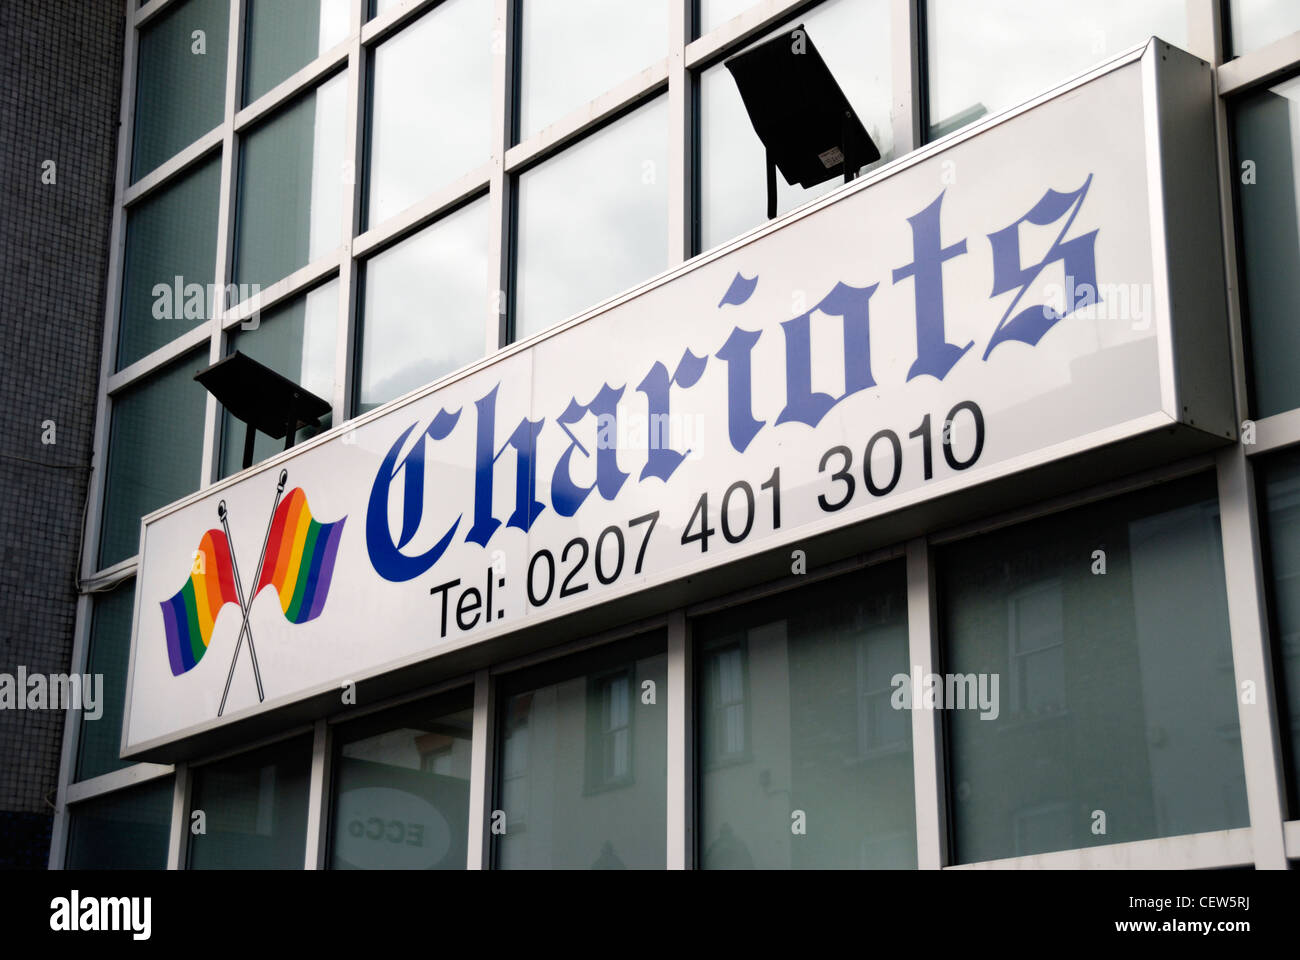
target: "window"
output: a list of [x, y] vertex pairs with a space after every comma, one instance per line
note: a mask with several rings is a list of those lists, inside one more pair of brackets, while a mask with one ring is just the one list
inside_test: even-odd
[[134, 608], [134, 580], [130, 580], [105, 593], [94, 595], [87, 671], [91, 676], [102, 675], [102, 683], [95, 692], [100, 699], [92, 706], [87, 700], [81, 715], [76, 780], [85, 780], [129, 766], [130, 762], [119, 759], [126, 684]]
[[[700, 137], [699, 194], [700, 198], [700, 249], [712, 248], [766, 221], [766, 152], [754, 129], [732, 76], [722, 63], [701, 73], [699, 87]], [[891, 42], [889, 0], [829, 0], [782, 28], [782, 33], [801, 23], [809, 40], [821, 56], [879, 150], [882, 163], [893, 157]], [[790, 185], [777, 173], [778, 213], [784, 213], [844, 183], [841, 175], [806, 190], [797, 184]]]
[[166, 868], [174, 789], [172, 777], [165, 777], [140, 786], [118, 791], [71, 805], [66, 868], [76, 870], [115, 869], [143, 869], [160, 870]]
[[212, 157], [128, 210], [122, 294], [116, 367], [120, 370], [211, 318], [213, 307], [221, 162], [219, 156]]
[[667, 705], [665, 636], [660, 632], [500, 677], [496, 801], [494, 808], [504, 813], [504, 833], [493, 832], [494, 865], [499, 868], [662, 868], [666, 865]]
[[132, 181], [139, 179], [223, 122], [229, 22], [229, 0], [187, 0], [176, 4], [151, 21], [140, 31], [135, 99]]
[[244, 104], [250, 104], [348, 36], [351, 0], [248, 0], [246, 34]]
[[1187, 47], [1187, 5], [1185, 0], [1148, 0], [1139, 4], [1124, 0], [1098, 0], [1088, 3], [1064, 0], [925, 0], [929, 119], [928, 139], [934, 140], [974, 121], [1017, 104], [1154, 35], [1179, 47]]
[[905, 570], [898, 562], [862, 570], [700, 618], [690, 625], [698, 654], [698, 859], [702, 868], [902, 868], [917, 866], [910, 713], [891, 703], [895, 676], [908, 673]]
[[[262, 363], [328, 402], [333, 402], [338, 311], [338, 282], [333, 280], [284, 305], [277, 307], [231, 332], [229, 342], [230, 353], [237, 350]], [[221, 475], [227, 477], [242, 469], [246, 425], [224, 410]], [[254, 464], [283, 451], [283, 442], [257, 432], [254, 443]], [[298, 431], [296, 443], [320, 432], [312, 427], [304, 427]], [[329, 428], [332, 418], [327, 414], [322, 420], [321, 430]]]
[[1293, 266], [1300, 261], [1300, 86], [1300, 76], [1247, 95], [1234, 103], [1232, 113], [1237, 192], [1240, 215], [1240, 262], [1243, 269], [1251, 372], [1252, 415], [1260, 418], [1300, 407], [1300, 364], [1300, 329], [1294, 321], [1296, 303], [1300, 301], [1300, 276]]
[[341, 206], [346, 177], [343, 162], [346, 78], [340, 74], [287, 106], [243, 138], [234, 267], [235, 282], [268, 286], [341, 245]]
[[445, 0], [373, 51], [370, 94], [367, 224], [373, 227], [490, 159], [492, 7], [488, 0]]
[[516, 287], [516, 339], [523, 339], [656, 275], [668, 266], [667, 97], [660, 97], [519, 176], [518, 195]]
[[138, 553], [141, 516], [197, 490], [200, 484], [206, 393], [193, 379], [194, 373], [207, 365], [205, 355], [198, 350], [112, 397], [110, 435], [100, 549], [100, 568], [105, 568]]
[[307, 815], [312, 746], [310, 736], [282, 742], [256, 751], [193, 769], [189, 823], [194, 824], [194, 813], [202, 811], [204, 832], [189, 831], [189, 869], [301, 869], [305, 862], [307, 835]]
[[330, 863], [332, 869], [465, 869], [468, 838], [473, 694], [469, 688], [341, 725], [337, 731], [330, 838]]
[[[973, 678], [980, 692], [980, 709], [946, 709], [954, 862], [965, 863], [1058, 850], [1234, 828], [1248, 823], [1240, 742], [1220, 732], [1238, 729], [1216, 490], [1213, 475], [1203, 474], [951, 544], [937, 554], [942, 660], [946, 678]], [[1105, 815], [1105, 833], [1094, 833], [1098, 810]]]
[[1268, 45], [1273, 42], [1300, 30], [1300, 7], [1291, 0], [1228, 0], [1232, 56], [1239, 56]]
[[697, 18], [698, 28], [697, 36], [701, 36], [713, 30], [756, 5], [759, 0], [697, 0], [699, 13]]
[[1257, 469], [1270, 584], [1270, 631], [1275, 649], [1275, 683], [1279, 690], [1279, 715], [1283, 728], [1282, 743], [1287, 752], [1287, 773], [1290, 797], [1290, 816], [1294, 820], [1300, 812], [1297, 807], [1300, 796], [1300, 450], [1292, 449], [1267, 458]]
[[482, 357], [485, 351], [484, 317], [494, 308], [488, 290], [489, 202], [478, 200], [375, 255], [364, 264], [361, 332], [358, 350], [358, 413], [425, 385]]
[[519, 139], [525, 139], [667, 56], [669, 0], [636, 0], [635, 4], [602, 0], [519, 0], [520, 72]]

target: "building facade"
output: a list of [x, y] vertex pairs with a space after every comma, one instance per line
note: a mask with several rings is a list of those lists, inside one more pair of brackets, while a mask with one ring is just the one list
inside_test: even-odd
[[[103, 331], [69, 671], [104, 675], [103, 715], [66, 710], [49, 855], [50, 867], [792, 867], [1155, 866], [1284, 868], [1300, 854], [1300, 670], [1293, 501], [1300, 483], [1300, 394], [1296, 394], [1300, 20], [1293, 4], [1263, 0], [1053, 3], [898, 0], [597, 2], [593, 0], [153, 0], [126, 8], [115, 189], [103, 276]], [[166, 723], [179, 691], [143, 700], [147, 622], [185, 574], [154, 560], [158, 531], [214, 491], [242, 518], [241, 491], [283, 467], [312, 499], [302, 527], [328, 545], [333, 528], [323, 450], [371, 450], [371, 434], [428, 399], [433, 440], [451, 433], [431, 412], [481, 407], [487, 395], [454, 393], [484, 371], [500, 371], [503, 406], [519, 365], [549, 354], [552, 381], [576, 380], [600, 354], [641, 356], [654, 339], [654, 317], [599, 337], [610, 316], [636, 316], [626, 291], [684, 289], [739, 250], [843, 245], [845, 211], [895, 190], [912, 210], [957, 215], [962, 181], [986, 168], [959, 151], [1014, 129], [1007, 113], [1041, 116], [1063, 84], [1182, 55], [1145, 41], [1154, 36], [1206, 63], [1208, 124], [1191, 151], [1215, 158], [1200, 195], [1153, 251], [1192, 250], [1219, 264], [1200, 346], [1222, 341], [1228, 436], [1054, 477], [1043, 496], [1024, 488], [892, 526], [888, 517], [777, 544], [781, 556], [728, 553], [531, 626], [446, 643], [448, 618], [477, 625], [481, 596], [425, 576], [429, 654], [343, 685], [313, 684], [277, 700], [276, 643], [235, 673], [246, 631], [220, 601], [170, 665], [179, 683], [218, 666], [203, 654], [233, 648], [230, 722]], [[882, 155], [850, 186], [777, 184], [778, 221], [765, 227], [764, 150], [725, 60], [774, 35], [813, 45]], [[241, 472], [243, 428], [192, 376], [238, 349], [328, 401], [330, 413], [267, 472]], [[538, 555], [547, 554], [558, 595], [582, 590], [565, 554], [579, 540], [595, 586], [607, 543], [640, 574], [635, 527], [575, 524], [551, 553], [490, 555], [484, 613], [491, 620], [493, 578], [524, 580], [534, 609]], [[681, 544], [740, 543], [767, 509], [780, 528], [780, 474], [761, 472], [677, 526]], [[375, 588], [335, 581], [327, 609], [352, 608], [359, 622], [346, 636], [319, 635], [319, 661], [390, 641]], [[987, 424], [975, 406], [949, 410], [932, 469], [960, 471], [979, 457]], [[920, 214], [878, 297], [915, 295], [917, 362], [924, 342]], [[824, 457], [822, 499], [893, 489], [868, 446], [866, 474]], [[973, 678], [965, 709], [899, 709], [900, 690], [921, 696], [928, 674]], [[1059, 150], [1120, 156], [1133, 147], [1103, 114], [1095, 126], [1062, 129]], [[271, 575], [292, 624], [316, 618], [309, 592], [330, 575], [288, 589]], [[792, 291], [790, 317], [835, 310], [820, 286]], [[662, 358], [664, 390], [698, 381], [688, 354]], [[1078, 213], [1089, 187], [1046, 178], [1030, 192], [1051, 205], [1069, 188]], [[1091, 394], [1098, 409], [1140, 393], [1135, 383], [1101, 379]], [[1057, 222], [1022, 203], [985, 228]], [[391, 554], [368, 550], [400, 566], [423, 541], [403, 527]], [[896, 422], [897, 464], [930, 441]], [[488, 484], [484, 516], [506, 520], [511, 500]], [[968, 231], [943, 220], [939, 265]], [[339, 535], [359, 545], [364, 518], [351, 511]], [[708, 288], [720, 310], [751, 293]], [[275, 442], [259, 437], [253, 459], [280, 457]], [[605, 480], [597, 468], [567, 514]]]

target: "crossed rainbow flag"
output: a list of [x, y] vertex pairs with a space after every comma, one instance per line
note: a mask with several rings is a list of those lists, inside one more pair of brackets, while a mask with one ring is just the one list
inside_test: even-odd
[[261, 576], [253, 592], [255, 597], [265, 586], [274, 586], [279, 596], [282, 612], [291, 623], [301, 624], [316, 618], [322, 611], [332, 576], [339, 543], [346, 517], [334, 522], [322, 524], [313, 518], [302, 488], [294, 488], [275, 510]]
[[223, 530], [210, 529], [203, 535], [190, 578], [176, 595], [161, 603], [169, 661], [175, 677], [193, 668], [207, 650], [217, 616], [226, 603], [237, 603], [243, 614], [243, 622], [230, 667], [218, 715], [223, 713], [233, 674], [246, 633], [260, 701], [264, 696], [248, 613], [254, 598], [267, 586], [274, 587], [286, 619], [295, 624], [307, 623], [321, 614], [327, 598], [346, 516], [330, 523], [319, 523], [312, 515], [302, 488], [295, 488], [283, 497], [288, 472], [282, 469], [255, 579], [255, 586], [246, 603], [238, 568], [232, 551], [225, 501], [217, 506]]
[[217, 616], [226, 603], [238, 602], [234, 578], [232, 558], [227, 537], [222, 530], [210, 529], [203, 536], [196, 552], [191, 574], [180, 591], [168, 600], [161, 602], [170, 667], [176, 677], [193, 668], [206, 653]]

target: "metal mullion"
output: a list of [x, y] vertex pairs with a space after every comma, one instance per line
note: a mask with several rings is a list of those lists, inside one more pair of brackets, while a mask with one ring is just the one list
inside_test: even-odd
[[668, 110], [669, 114], [668, 149], [668, 250], [667, 265], [671, 268], [685, 261], [693, 252], [692, 208], [691, 195], [694, 145], [692, 108], [694, 76], [685, 66], [685, 47], [691, 34], [693, 0], [669, 0]]
[[685, 51], [685, 66], [689, 69], [698, 69], [721, 57], [725, 53], [738, 48], [813, 5], [818, 0], [763, 0], [701, 37], [687, 44]]
[[[441, 0], [406, 0], [400, 7], [376, 17], [360, 25], [362, 44], [368, 47], [376, 45], [399, 30]], [[364, 21], [364, 9], [362, 15]]]
[[669, 86], [669, 58], [663, 57], [640, 72], [508, 149], [505, 154], [505, 170], [507, 174], [516, 173], [561, 151], [625, 112], [659, 95]]
[[921, 42], [919, 4], [925, 0], [890, 0], [892, 123], [894, 139], [894, 156], [898, 157], [910, 152], [923, 144], [922, 116], [923, 52]]
[[474, 169], [452, 183], [427, 195], [407, 208], [359, 234], [353, 242], [353, 256], [359, 260], [365, 259], [381, 248], [401, 240], [451, 211], [491, 191], [495, 166], [490, 162]]
[[254, 295], [234, 305], [228, 305], [221, 319], [222, 329], [227, 332], [259, 314], [291, 300], [328, 280], [340, 270], [341, 252], [337, 249], [331, 251], [269, 286], [261, 289]]
[[[1252, 467], [1239, 444], [1222, 452], [1218, 458], [1218, 478], [1223, 555], [1234, 678], [1234, 696], [1237, 706], [1249, 817], [1254, 845], [1254, 862], [1257, 869], [1287, 869], [1282, 823], [1286, 818], [1286, 792], [1275, 685], [1270, 650], [1269, 626]], [[1246, 703], [1246, 683], [1254, 686], [1251, 701]]]
[[667, 626], [667, 752], [666, 865], [668, 869], [690, 869], [694, 867], [695, 836], [694, 811], [694, 730], [693, 651], [685, 611], [680, 609], [669, 615]]
[[1241, 93], [1251, 88], [1265, 85], [1300, 67], [1300, 31], [1281, 38], [1266, 46], [1225, 62], [1217, 68], [1216, 75], [1220, 95]]
[[[222, 140], [221, 173], [214, 280], [220, 292], [215, 298], [215, 310], [209, 321], [209, 363], [217, 363], [224, 354], [223, 318], [226, 307], [226, 286], [231, 278], [233, 255], [235, 220], [238, 203], [236, 140], [233, 122], [242, 94], [242, 64], [245, 47], [243, 26], [247, 0], [231, 0], [228, 31], [226, 84]], [[220, 476], [221, 411], [214, 396], [205, 390], [204, 430], [200, 489], [206, 488]]]
[[126, 187], [122, 200], [124, 206], [131, 207], [156, 194], [179, 179], [206, 160], [211, 153], [220, 147], [223, 137], [223, 129], [218, 125], [140, 178]]
[[[138, 35], [129, 9], [126, 17], [122, 72], [122, 87], [111, 230], [108, 242], [108, 274], [105, 289], [104, 321], [92, 451], [92, 468], [87, 484], [87, 505], [78, 571], [83, 579], [90, 576], [97, 570], [108, 445], [110, 436], [108, 383], [115, 365], [126, 221], [122, 200], [126, 190], [133, 133], [136, 62], [138, 53]], [[69, 819], [66, 806], [66, 793], [73, 776], [79, 746], [80, 712], [69, 707], [65, 712], [64, 729], [49, 861], [51, 870], [64, 867]], [[88, 657], [89, 636], [93, 603], [84, 595], [78, 599], [74, 630], [71, 669], [83, 673]]]
[[234, 118], [234, 131], [240, 133], [302, 94], [320, 85], [333, 74], [346, 67], [351, 43], [345, 39], [325, 52], [265, 93], [252, 103], [237, 109]]
[[324, 719], [316, 721], [314, 728], [306, 830], [305, 869], [310, 870], [325, 869], [325, 857], [327, 845], [330, 802], [330, 786], [332, 751], [332, 729]]
[[141, 762], [85, 780], [71, 782], [66, 789], [66, 803], [74, 804], [150, 782], [172, 774], [174, 770], [173, 765]]
[[1260, 419], [1255, 422], [1255, 443], [1246, 446], [1246, 454], [1251, 457], [1270, 453], [1300, 443], [1300, 408]]
[[[912, 755], [918, 869], [939, 869], [948, 864], [950, 858], [947, 839], [947, 795], [944, 752], [944, 728], [941, 712], [914, 702], [911, 707]], [[931, 551], [924, 537], [907, 542], [907, 603], [910, 671], [919, 671], [922, 677], [939, 672], [940, 662], [936, 579]]]
[[511, 138], [514, 103], [516, 4], [511, 0], [493, 0], [492, 62], [489, 190], [488, 195], [490, 213], [487, 280], [495, 288], [486, 292], [484, 343], [485, 356], [490, 356], [510, 342], [510, 308], [508, 292], [511, 288], [511, 244], [513, 180], [507, 174], [505, 164]]
[[129, 30], [133, 25], [138, 28], [142, 27], [149, 21], [154, 19], [165, 10], [180, 4], [184, 0], [150, 0], [132, 11], [133, 0], [124, 0], [128, 8], [126, 20]]
[[335, 357], [334, 391], [332, 398], [332, 425], [343, 424], [351, 412], [357, 338], [355, 334], [358, 312], [359, 265], [355, 256], [354, 241], [360, 226], [364, 135], [367, 62], [368, 53], [361, 39], [366, 10], [365, 0], [352, 0], [351, 4], [347, 72], [347, 121], [345, 125], [344, 164], [350, 180], [344, 193], [341, 216], [342, 247], [338, 278], [339, 286]]
[[175, 778], [173, 782], [173, 796], [171, 820], [169, 833], [166, 869], [171, 870], [186, 869], [188, 856], [188, 836], [189, 808], [191, 800], [192, 777], [188, 765], [184, 763], [175, 765]]
[[470, 795], [468, 815], [467, 870], [482, 870], [490, 868], [490, 839], [489, 826], [493, 796], [495, 717], [494, 688], [495, 682], [487, 670], [476, 671], [471, 749]]
[[194, 327], [143, 357], [118, 371], [110, 373], [107, 381], [106, 390], [109, 395], [115, 395], [135, 384], [144, 380], [200, 347], [211, 338], [211, 323], [205, 322]]
[[1226, 830], [1109, 844], [973, 863], [948, 866], [947, 870], [1030, 869], [1076, 870], [1081, 869], [1210, 869], [1249, 866], [1251, 862], [1252, 832], [1249, 827]]

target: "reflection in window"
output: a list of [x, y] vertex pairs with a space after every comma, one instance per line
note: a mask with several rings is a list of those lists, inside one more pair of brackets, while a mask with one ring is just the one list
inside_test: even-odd
[[251, 103], [344, 39], [349, 33], [351, 0], [249, 0], [247, 11], [244, 98], [244, 105]]
[[358, 413], [427, 384], [484, 356], [485, 345], [484, 319], [491, 307], [487, 284], [489, 229], [489, 202], [482, 198], [371, 257], [363, 266], [363, 309], [358, 357]]
[[192, 375], [207, 365], [204, 353], [197, 350], [111, 398], [111, 423], [100, 549], [101, 569], [137, 554], [141, 516], [197, 490], [200, 484], [206, 394]]
[[340, 74], [277, 112], [242, 139], [234, 273], [236, 283], [268, 286], [341, 245], [341, 207], [345, 176], [343, 164], [344, 126], [346, 119], [346, 76]]
[[487, 0], [446, 0], [375, 49], [372, 61], [369, 143], [367, 225], [374, 226], [489, 160], [492, 4]]
[[[338, 311], [338, 281], [333, 280], [284, 305], [274, 308], [245, 329], [242, 325], [230, 333], [229, 352], [237, 350], [267, 366], [328, 402], [333, 400]], [[246, 425], [224, 410], [221, 474], [224, 478], [242, 469]], [[259, 432], [255, 434], [253, 464], [284, 450], [284, 443]], [[295, 442], [307, 439], [320, 431], [307, 425], [299, 430]], [[330, 427], [329, 414], [322, 418], [321, 430]]]
[[1240, 175], [1235, 177], [1240, 213], [1240, 227], [1251, 366], [1252, 416], [1263, 417], [1300, 407], [1300, 326], [1295, 321], [1296, 304], [1300, 302], [1300, 273], [1293, 268], [1300, 260], [1300, 109], [1300, 76], [1234, 101], [1233, 116], [1234, 150]]
[[[952, 544], [939, 553], [938, 569], [944, 669], [951, 675], [997, 678], [999, 697], [1009, 698], [991, 710], [947, 709], [954, 859], [961, 863], [1238, 827], [1247, 824], [1243, 763], [1237, 725], [1216, 487], [1212, 474], [1204, 474]], [[1105, 811], [1106, 833], [1093, 833], [1095, 810]], [[1105, 574], [1095, 572], [1095, 550], [1104, 552]]]
[[699, 23], [697, 35], [701, 36], [713, 30], [757, 4], [758, 0], [698, 0], [699, 6]]
[[[723, 63], [700, 74], [700, 250], [709, 249], [765, 222], [767, 197], [765, 151], [754, 129], [734, 81]], [[889, 0], [829, 0], [798, 19], [881, 153], [881, 164], [893, 158], [892, 89]], [[810, 188], [789, 184], [777, 173], [778, 215], [842, 185], [843, 177], [836, 177]], [[755, 42], [791, 28], [789, 24]]]
[[930, 141], [983, 117], [1018, 104], [1155, 35], [1179, 47], [1187, 47], [1187, 0], [1096, 0], [1088, 3], [1066, 0], [926, 0], [926, 26]]
[[500, 682], [497, 805], [505, 817], [503, 833], [493, 835], [495, 866], [502, 868], [579, 868], [583, 869], [664, 868], [666, 861], [667, 704], [665, 638], [661, 633], [602, 647], [596, 652], [546, 664], [524, 673], [506, 675]]
[[667, 55], [669, 0], [637, 0], [633, 3], [598, 0], [522, 0], [520, 7], [520, 94], [519, 139], [524, 139], [621, 83]]
[[[910, 712], [890, 704], [895, 676], [908, 673], [905, 573], [901, 562], [864, 570], [705, 617], [691, 624], [698, 648], [699, 858], [703, 868], [872, 868], [916, 866], [916, 850]], [[800, 812], [805, 832], [796, 832], [796, 811]]]
[[1270, 457], [1260, 467], [1258, 473], [1270, 576], [1271, 633], [1276, 649], [1275, 659], [1281, 672], [1279, 714], [1287, 728], [1283, 741], [1288, 746], [1287, 769], [1292, 804], [1291, 817], [1296, 817], [1295, 803], [1300, 794], [1300, 450], [1293, 449]]
[[648, 279], [666, 269], [668, 252], [667, 137], [667, 97], [660, 97], [521, 175], [518, 184], [518, 244], [516, 270], [516, 340], [529, 336]]
[[174, 789], [171, 776], [136, 787], [112, 792], [96, 798], [71, 805], [66, 868], [76, 870], [123, 869], [161, 870], [166, 868]]
[[1300, 5], [1291, 0], [1229, 0], [1231, 47], [1233, 56], [1240, 56], [1260, 48], [1300, 30]]
[[186, 0], [176, 3], [146, 24], [139, 34], [137, 85], [135, 99], [132, 180], [136, 181], [223, 122], [229, 21], [229, 0]]
[[88, 666], [88, 674], [103, 676], [99, 702], [95, 705], [100, 715], [93, 720], [88, 711], [81, 714], [76, 780], [85, 780], [129, 766], [131, 762], [119, 759], [122, 725], [134, 606], [134, 580], [129, 580], [109, 592], [94, 595]]
[[310, 737], [291, 740], [215, 763], [194, 768], [190, 810], [204, 813], [205, 833], [190, 832], [188, 862], [189, 869], [302, 869], [305, 862], [308, 802], [312, 746]]
[[473, 716], [471, 690], [466, 689], [342, 725], [337, 733], [330, 841], [332, 869], [465, 869], [467, 852], [470, 763]]
[[1057, 577], [1043, 583], [1015, 590], [1008, 598], [1008, 626], [1010, 638], [1011, 692], [1011, 709], [1013, 714], [1044, 715], [1065, 709], [1064, 635], [1061, 582]]
[[117, 369], [121, 369], [211, 318], [215, 308], [214, 284], [221, 164], [219, 156], [212, 156], [128, 210], [121, 310], [118, 338]]

